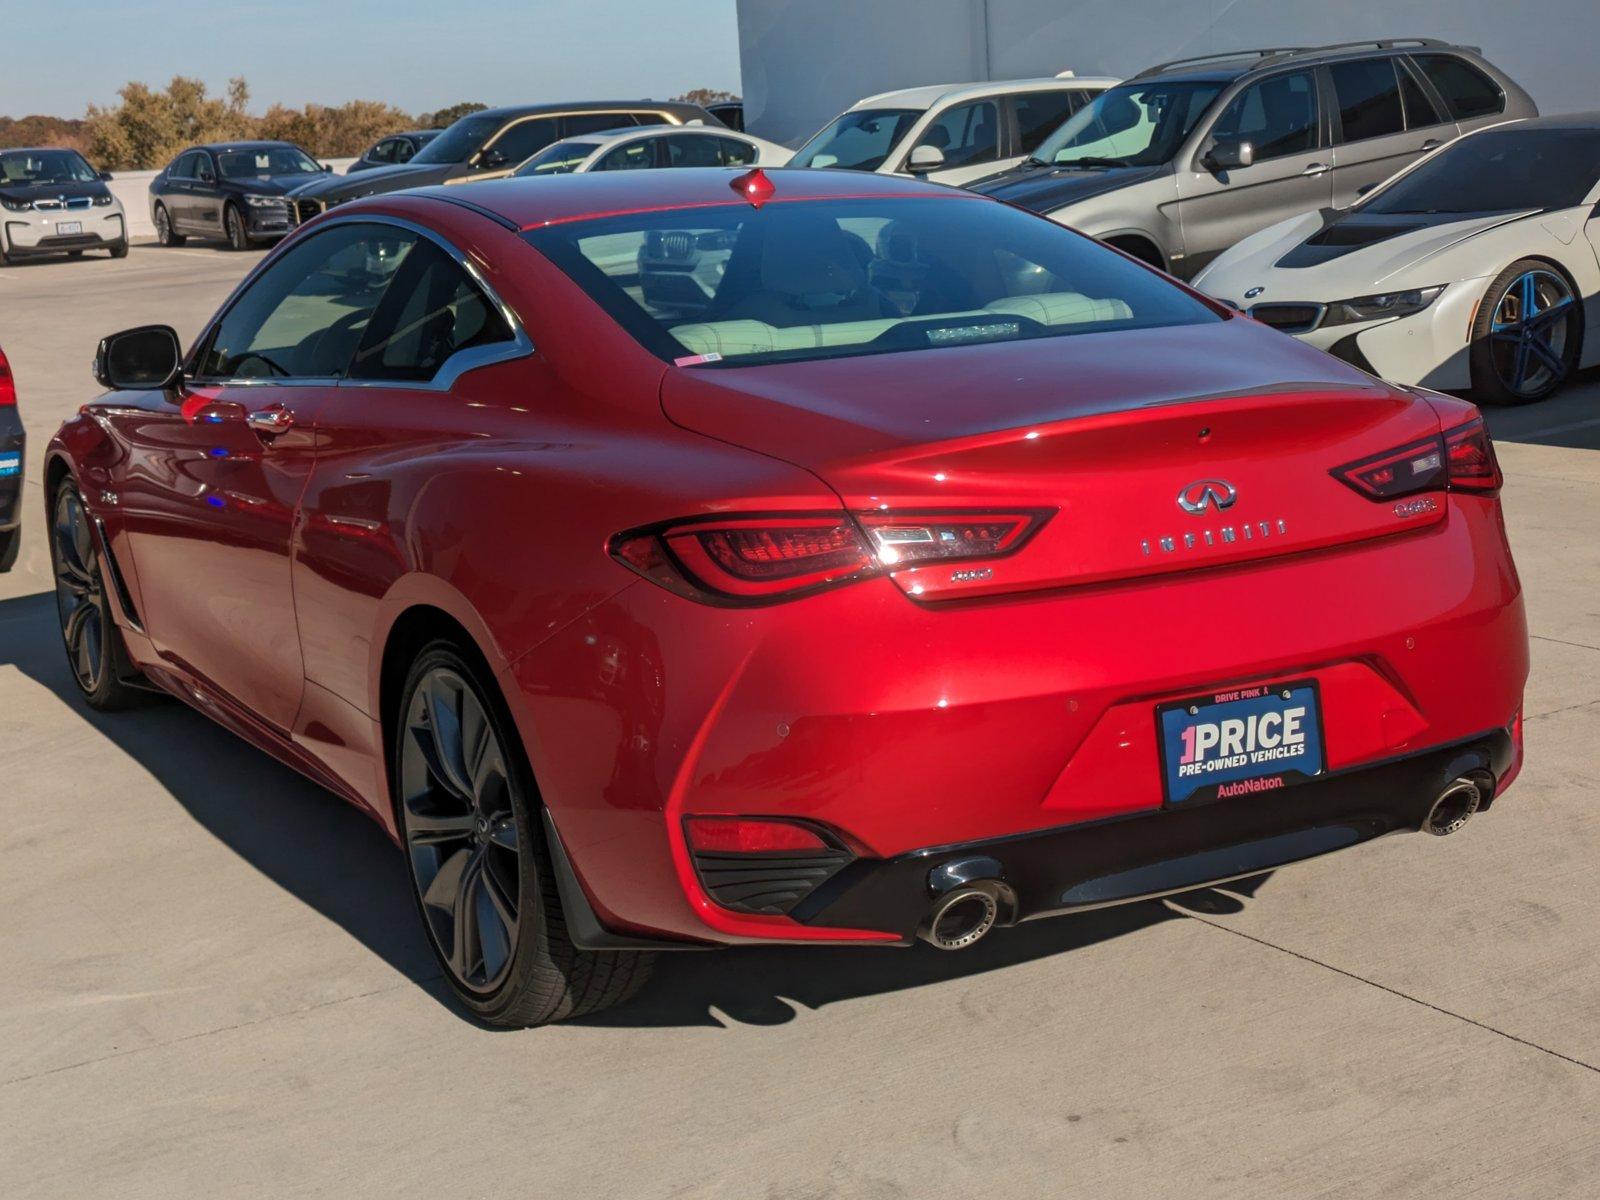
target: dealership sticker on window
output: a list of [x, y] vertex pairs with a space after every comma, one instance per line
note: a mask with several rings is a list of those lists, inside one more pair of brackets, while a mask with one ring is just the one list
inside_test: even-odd
[[1157, 715], [1165, 795], [1169, 805], [1206, 799], [1222, 799], [1276, 790], [1324, 773], [1325, 764], [1319, 692], [1315, 681], [1303, 681], [1248, 687], [1158, 706]]
[[20, 454], [14, 454], [0, 455], [0, 478], [12, 477], [20, 474], [21, 468]]
[[713, 352], [705, 354], [677, 357], [673, 361], [675, 366], [686, 367], [720, 361], [722, 357], [720, 353]]

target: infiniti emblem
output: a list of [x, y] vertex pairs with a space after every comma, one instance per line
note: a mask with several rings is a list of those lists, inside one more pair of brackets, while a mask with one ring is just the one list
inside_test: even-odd
[[1266, 288], [1258, 285], [1247, 290], [1244, 294], [1244, 298], [1248, 300], [1253, 299], [1263, 293]]
[[1233, 506], [1237, 498], [1236, 490], [1230, 483], [1219, 479], [1204, 479], [1190, 484], [1183, 488], [1177, 496], [1177, 503], [1182, 510], [1192, 515], [1202, 515], [1208, 507], [1220, 512]]

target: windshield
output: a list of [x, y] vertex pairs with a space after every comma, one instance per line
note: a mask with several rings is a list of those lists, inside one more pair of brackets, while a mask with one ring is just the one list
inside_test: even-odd
[[100, 177], [81, 155], [72, 150], [28, 150], [24, 151], [0, 151], [0, 186], [26, 186], [75, 182], [94, 182]]
[[549, 175], [574, 172], [598, 147], [598, 143], [565, 141], [555, 143], [531, 158], [513, 173], [517, 176]]
[[1042, 144], [1032, 157], [1049, 165], [1113, 166], [1118, 165], [1147, 166], [1168, 163], [1223, 88], [1220, 82], [1160, 82], [1128, 83], [1105, 91], [1076, 114]]
[[641, 342], [665, 359], [736, 365], [825, 358], [1201, 323], [1222, 318], [1169, 281], [1084, 237], [1008, 206], [953, 192], [949, 196], [774, 202], [757, 209], [742, 203], [628, 215], [547, 226], [524, 234]]
[[218, 151], [216, 156], [222, 178], [231, 179], [261, 178], [275, 176], [319, 173], [321, 169], [318, 164], [296, 147], [286, 146]]
[[883, 164], [906, 133], [922, 114], [921, 110], [881, 109], [846, 112], [819, 132], [794, 155], [788, 165], [793, 167], [835, 168], [874, 171]]
[[1462, 138], [1359, 206], [1362, 212], [1382, 214], [1463, 213], [1567, 208], [1581, 204], [1600, 178], [1600, 131], [1576, 129], [1520, 129], [1512, 127]]
[[467, 116], [456, 121], [426, 145], [409, 161], [413, 164], [452, 164], [465, 162], [475, 154], [502, 123], [502, 118], [491, 116]]

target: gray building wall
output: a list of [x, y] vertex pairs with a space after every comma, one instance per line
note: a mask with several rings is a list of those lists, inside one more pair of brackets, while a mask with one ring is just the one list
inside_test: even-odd
[[1546, 113], [1600, 108], [1600, 0], [737, 0], [742, 73], [748, 127], [756, 134], [795, 146], [838, 112], [867, 94], [921, 84], [1052, 75], [1061, 70], [1125, 76], [1158, 61], [1221, 50], [1276, 45], [1301, 45], [1384, 37], [1436, 37], [1477, 46], [1525, 87]]

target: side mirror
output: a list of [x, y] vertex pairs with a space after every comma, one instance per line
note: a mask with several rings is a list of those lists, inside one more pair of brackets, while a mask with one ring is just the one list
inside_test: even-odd
[[332, 173], [333, 169], [330, 163], [324, 162], [319, 164], [320, 170], [325, 173]]
[[481, 153], [476, 164], [479, 169], [497, 169], [510, 165], [510, 159], [504, 152], [496, 149], [487, 149]]
[[1218, 172], [1249, 167], [1254, 162], [1253, 144], [1245, 141], [1239, 142], [1220, 142], [1213, 146], [1205, 157], [1205, 165], [1213, 171]]
[[104, 182], [111, 182], [113, 178], [112, 172], [103, 170], [98, 172], [99, 179]]
[[115, 333], [99, 341], [94, 360], [94, 376], [101, 386], [111, 390], [135, 390], [165, 388], [174, 383], [181, 373], [182, 353], [177, 333], [168, 325], [148, 325]]
[[923, 144], [914, 148], [909, 156], [907, 168], [912, 175], [924, 175], [943, 168], [945, 161], [945, 157], [941, 149], [933, 145]]

